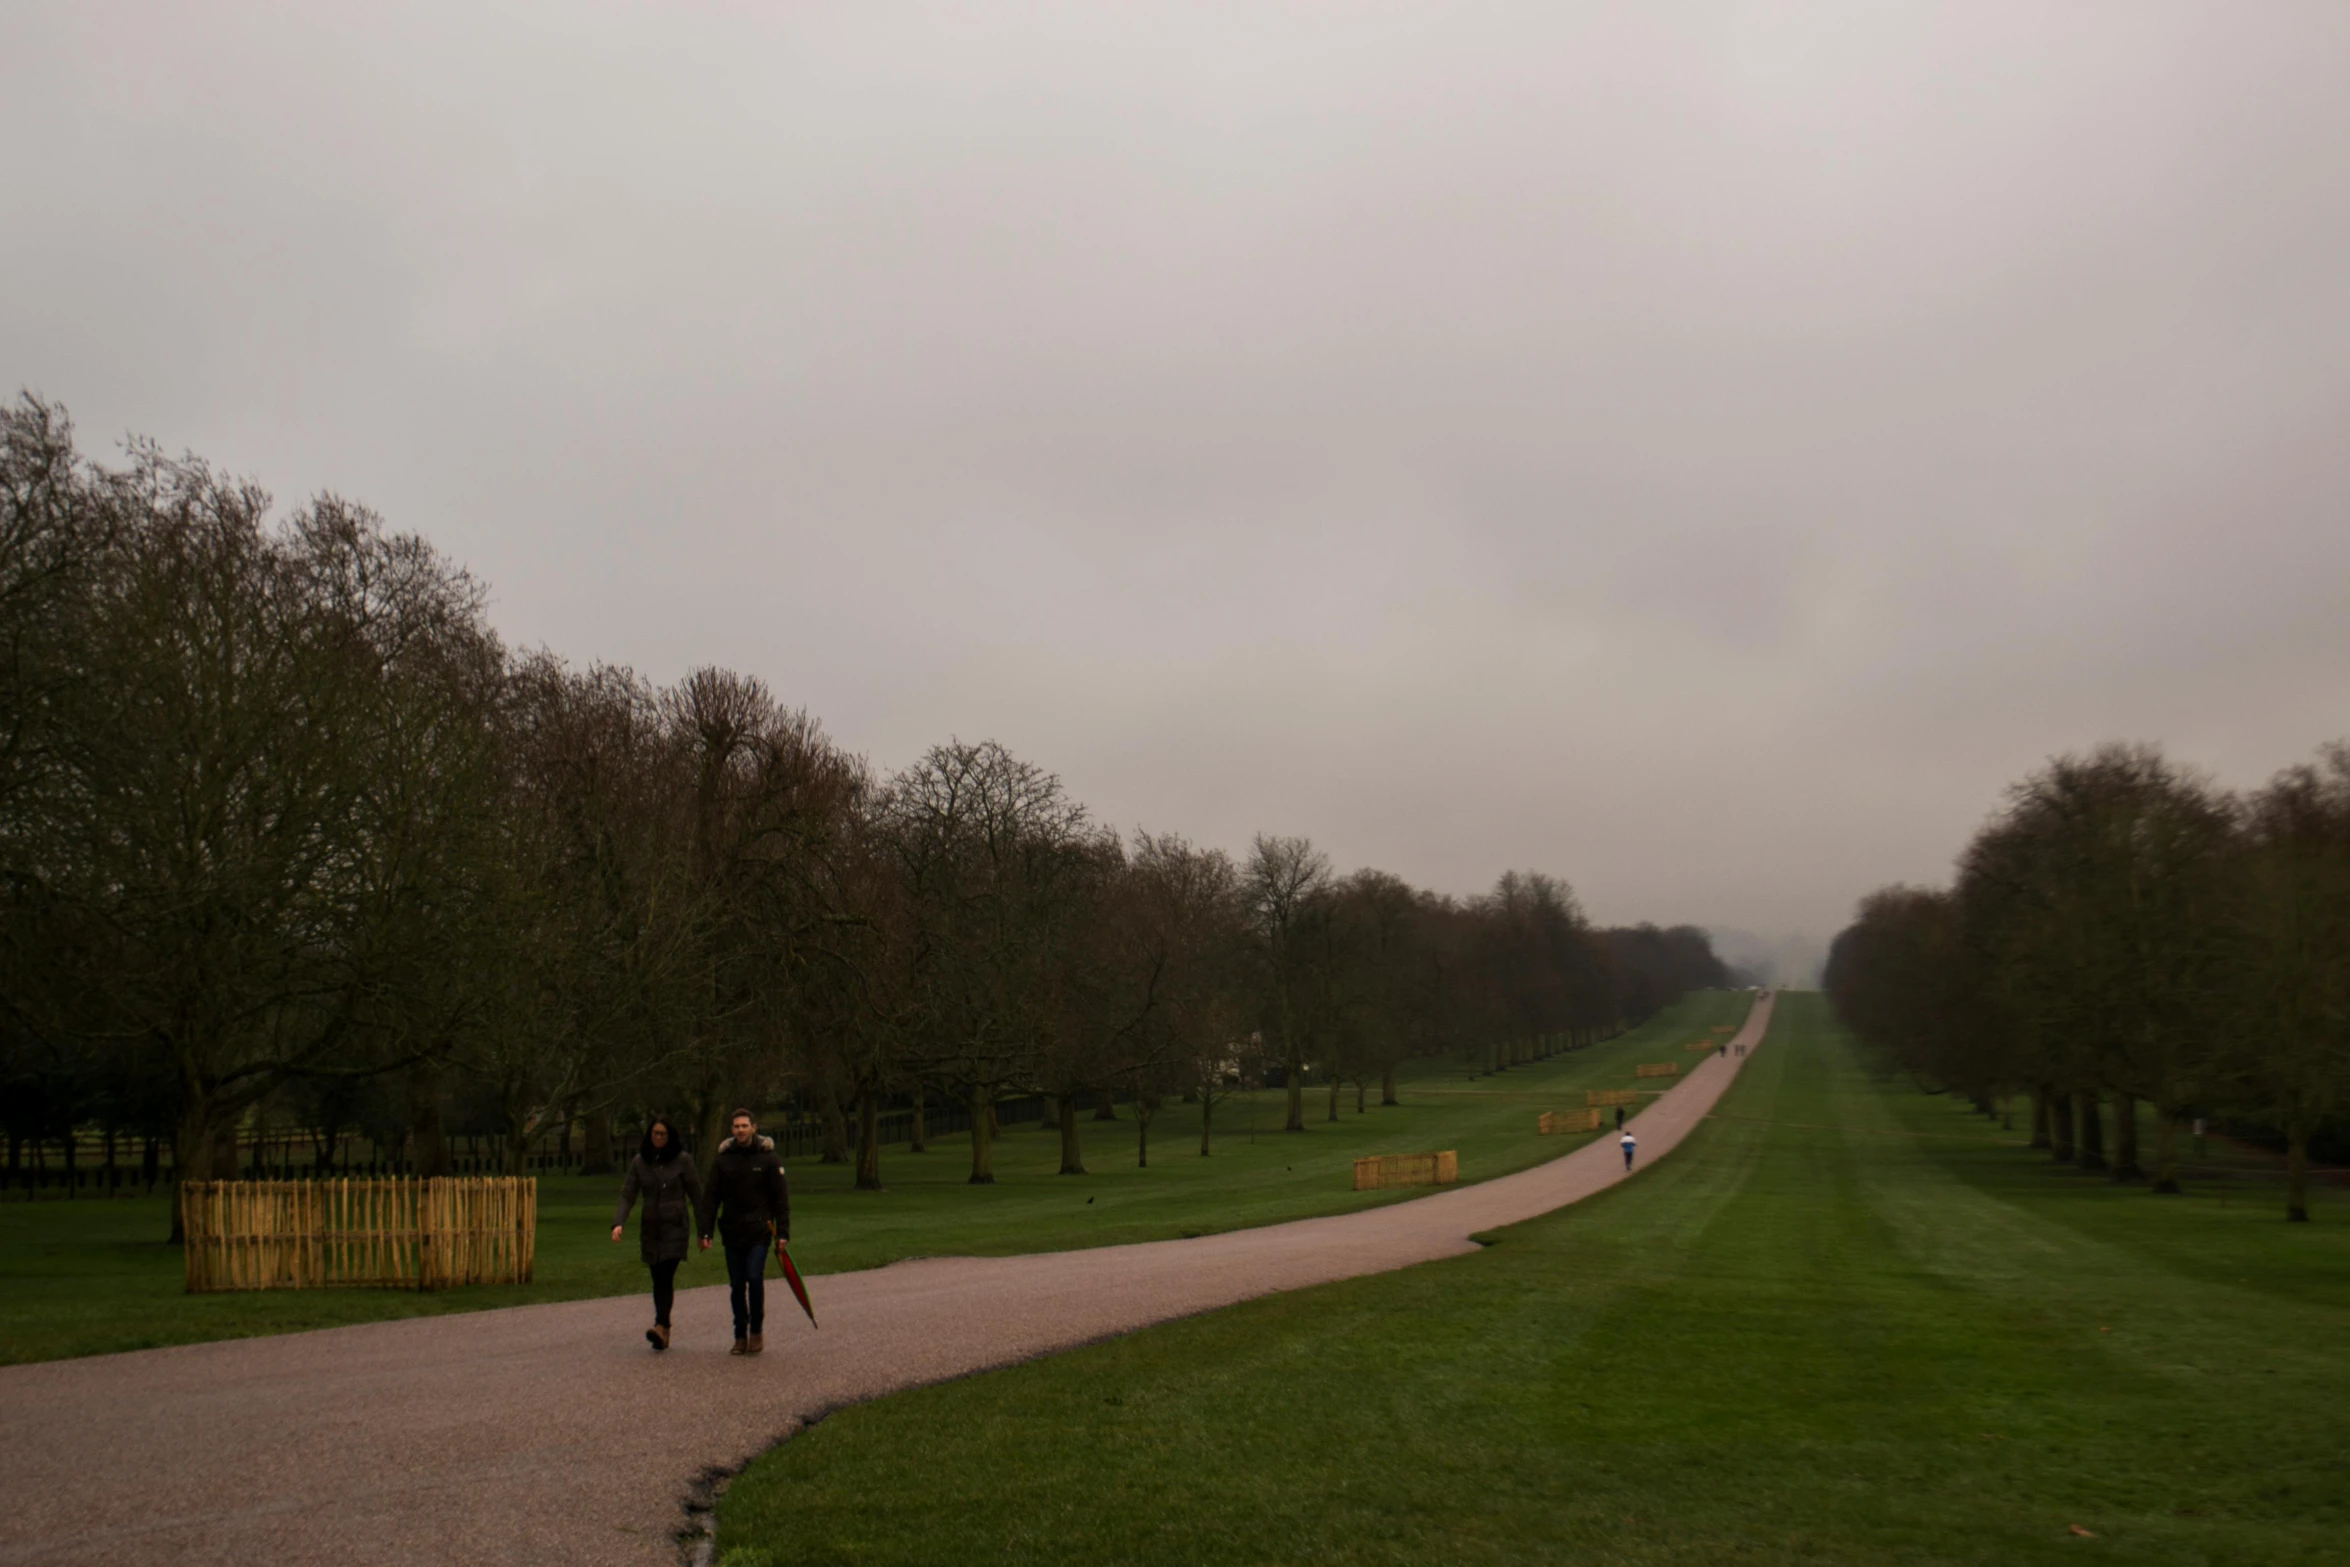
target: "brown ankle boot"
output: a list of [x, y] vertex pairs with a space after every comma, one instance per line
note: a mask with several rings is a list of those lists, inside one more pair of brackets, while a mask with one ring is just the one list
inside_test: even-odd
[[645, 1337], [656, 1351], [666, 1350], [671, 1344], [671, 1331], [668, 1325], [656, 1323], [646, 1331]]
[[757, 1355], [763, 1352], [763, 1333], [753, 1332], [746, 1339], [744, 1352], [749, 1355]]
[[735, 1356], [742, 1356], [749, 1352], [746, 1346], [747, 1342], [745, 1338], [738, 1337], [734, 1341], [729, 1353]]

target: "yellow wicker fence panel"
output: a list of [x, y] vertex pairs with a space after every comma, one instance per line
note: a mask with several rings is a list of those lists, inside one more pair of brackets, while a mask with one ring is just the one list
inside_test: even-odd
[[1702, 1052], [1710, 1053], [1720, 1048], [1719, 1042], [1711, 1040], [1698, 1040], [1687, 1043], [1683, 1046], [1685, 1052], [1695, 1053]]
[[1579, 1110], [1544, 1112], [1538, 1118], [1538, 1134], [1547, 1135], [1593, 1131], [1601, 1127], [1601, 1114], [1595, 1107]]
[[1354, 1160], [1354, 1190], [1363, 1190], [1412, 1185], [1442, 1185], [1456, 1183], [1458, 1176], [1457, 1151], [1449, 1150], [1427, 1154], [1370, 1156]]
[[1640, 1078], [1678, 1077], [1681, 1069], [1679, 1062], [1667, 1062], [1663, 1063], [1643, 1064], [1635, 1066], [1635, 1077]]
[[186, 1237], [185, 1268], [187, 1291], [336, 1288], [441, 1288], [480, 1283], [528, 1283], [535, 1262], [536, 1180], [525, 1176], [464, 1178], [184, 1183], [179, 1193]]
[[1588, 1090], [1585, 1095], [1587, 1105], [1594, 1107], [1626, 1106], [1637, 1104], [1640, 1096], [1637, 1090]]

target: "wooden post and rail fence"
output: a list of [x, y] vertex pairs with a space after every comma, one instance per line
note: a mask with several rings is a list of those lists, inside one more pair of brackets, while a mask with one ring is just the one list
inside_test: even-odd
[[465, 1285], [531, 1282], [535, 1250], [537, 1182], [531, 1177], [184, 1182], [178, 1194], [185, 1233], [186, 1290], [191, 1293], [265, 1289], [402, 1288], [428, 1291]]

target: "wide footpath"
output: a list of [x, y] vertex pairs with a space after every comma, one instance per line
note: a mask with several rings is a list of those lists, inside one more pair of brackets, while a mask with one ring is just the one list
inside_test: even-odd
[[[1015, 1257], [928, 1259], [810, 1281], [822, 1331], [770, 1310], [768, 1356], [749, 1363], [728, 1357], [723, 1330], [688, 1337], [658, 1358], [641, 1345], [643, 1303], [632, 1296], [381, 1324], [0, 1369], [0, 1461], [11, 1503], [0, 1517], [0, 1563], [493, 1563], [664, 1564], [676, 1561], [684, 1507], [701, 1486], [834, 1408], [1272, 1293], [1468, 1253], [1475, 1234], [1545, 1214], [1626, 1178], [1612, 1138], [1531, 1170], [1390, 1207], [1191, 1239]], [[1712, 1108], [1745, 1059], [1736, 1051], [1704, 1061], [1632, 1121], [1644, 1166], [1672, 1150]], [[681, 1297], [681, 1322], [720, 1322], [723, 1290]], [[1761, 999], [1731, 1043], [1751, 1051], [1767, 1031], [1772, 1002]]]

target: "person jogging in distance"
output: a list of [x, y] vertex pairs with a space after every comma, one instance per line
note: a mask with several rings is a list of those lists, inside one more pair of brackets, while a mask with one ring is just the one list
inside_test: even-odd
[[1626, 1172], [1630, 1171], [1633, 1165], [1636, 1148], [1636, 1138], [1633, 1133], [1625, 1131], [1620, 1140]]
[[655, 1317], [644, 1336], [656, 1351], [667, 1350], [671, 1341], [671, 1312], [676, 1271], [687, 1256], [695, 1209], [704, 1197], [694, 1163], [672, 1123], [664, 1116], [654, 1116], [624, 1179], [610, 1237], [617, 1244], [622, 1238], [628, 1213], [641, 1195], [644, 1208], [639, 1222], [640, 1256], [651, 1272]]
[[770, 1142], [757, 1135], [755, 1119], [747, 1108], [737, 1108], [729, 1118], [731, 1135], [714, 1156], [699, 1208], [700, 1245], [708, 1250], [714, 1227], [724, 1240], [735, 1338], [732, 1355], [756, 1355], [763, 1352], [764, 1282], [767, 1251], [777, 1238], [790, 1239], [788, 1196], [784, 1173]]

